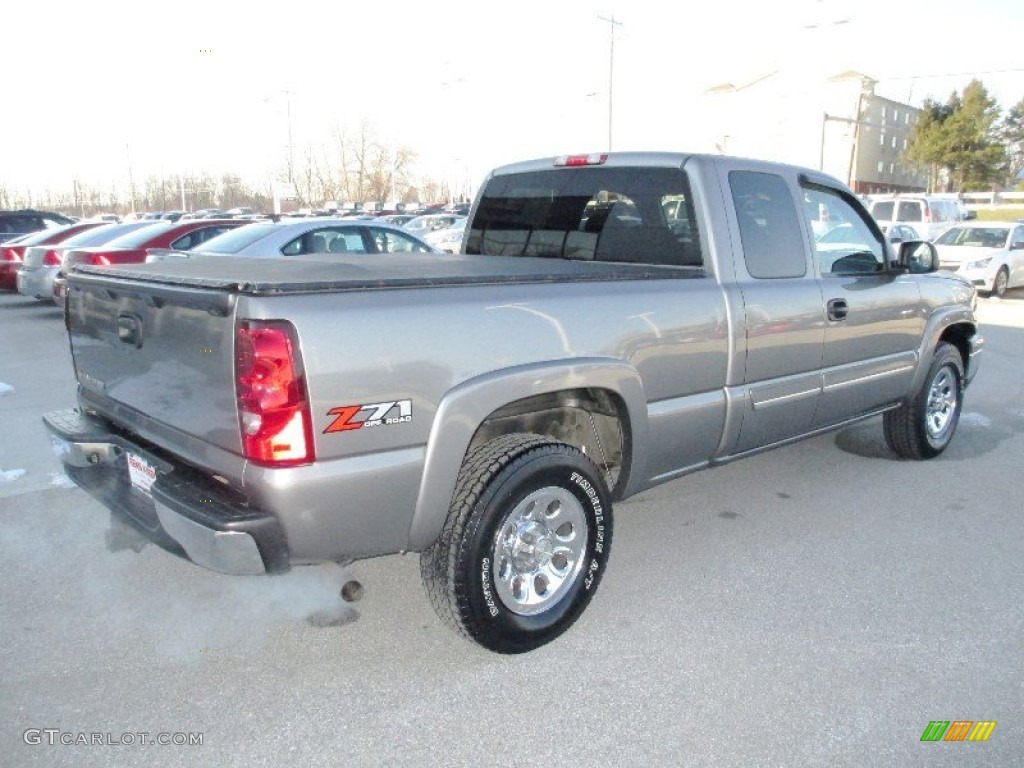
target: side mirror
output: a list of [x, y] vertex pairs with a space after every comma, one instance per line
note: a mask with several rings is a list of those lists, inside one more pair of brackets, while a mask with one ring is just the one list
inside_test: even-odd
[[921, 274], [934, 272], [939, 269], [939, 258], [937, 250], [933, 244], [925, 241], [906, 241], [899, 246], [899, 264], [913, 274]]

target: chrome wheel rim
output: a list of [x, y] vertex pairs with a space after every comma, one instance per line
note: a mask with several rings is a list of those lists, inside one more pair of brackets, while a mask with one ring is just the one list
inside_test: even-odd
[[496, 593], [506, 608], [519, 615], [534, 615], [549, 609], [567, 593], [578, 577], [582, 568], [588, 533], [588, 526], [583, 506], [574, 494], [561, 487], [551, 486], [534, 491], [517, 504], [498, 528], [493, 547], [494, 578]]
[[926, 427], [929, 437], [936, 440], [943, 438], [951, 426], [957, 403], [957, 388], [956, 377], [952, 369], [948, 366], [943, 366], [935, 376], [930, 386], [926, 411]]

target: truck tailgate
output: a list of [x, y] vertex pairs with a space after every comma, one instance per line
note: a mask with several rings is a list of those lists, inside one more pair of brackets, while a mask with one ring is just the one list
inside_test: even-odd
[[174, 428], [159, 433], [191, 437], [234, 453], [241, 454], [233, 365], [235, 296], [227, 292], [104, 278], [100, 276], [72, 274], [69, 278], [67, 320], [74, 364], [84, 399], [97, 405], [100, 410], [116, 410], [119, 421], [143, 435], [154, 433], [151, 420]]

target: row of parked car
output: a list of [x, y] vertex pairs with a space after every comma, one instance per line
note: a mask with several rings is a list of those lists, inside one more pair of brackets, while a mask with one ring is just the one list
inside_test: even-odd
[[43, 228], [0, 244], [0, 288], [15, 290], [27, 296], [63, 304], [66, 286], [62, 275], [75, 264], [106, 266], [184, 257], [195, 251], [224, 255], [263, 257], [324, 254], [453, 253], [459, 251], [466, 218], [455, 214], [432, 214], [395, 221], [385, 217], [317, 217], [245, 219], [237, 218], [142, 219], [114, 224], [100, 219]]
[[[872, 197], [867, 202], [867, 207], [894, 248], [908, 240], [925, 240], [933, 243], [939, 252], [941, 269], [958, 274], [983, 292], [1000, 297], [1009, 289], [1024, 286], [1024, 222], [976, 221], [973, 213], [958, 199], [925, 195], [903, 194]], [[849, 243], [853, 229], [849, 223], [837, 220], [828, 210], [816, 210], [811, 212], [820, 249]]]
[[[185, 257], [191, 252], [258, 257], [328, 254], [429, 253], [459, 253], [468, 217], [451, 212], [414, 216], [407, 214], [336, 217], [309, 216], [253, 219], [244, 213], [237, 217], [208, 218], [201, 216], [133, 220], [119, 223], [96, 220], [71, 222], [55, 213], [23, 212], [0, 212], [0, 225], [35, 226], [38, 231], [0, 243], [0, 288], [62, 305], [66, 288], [62, 275], [75, 263], [103, 266]], [[944, 199], [938, 205], [924, 196], [873, 199], [868, 205], [893, 247], [907, 240], [930, 240], [937, 246], [943, 270], [956, 272], [981, 290], [1000, 297], [1010, 288], [1024, 286], [1024, 222], [967, 222], [940, 212]], [[839, 219], [821, 203], [807, 203], [820, 255], [850, 251], [860, 228]]]

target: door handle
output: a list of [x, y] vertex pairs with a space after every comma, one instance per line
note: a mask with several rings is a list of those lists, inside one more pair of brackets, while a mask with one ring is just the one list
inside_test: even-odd
[[848, 312], [848, 305], [846, 299], [832, 299], [827, 302], [827, 312], [829, 320], [836, 321], [844, 320], [847, 316]]

